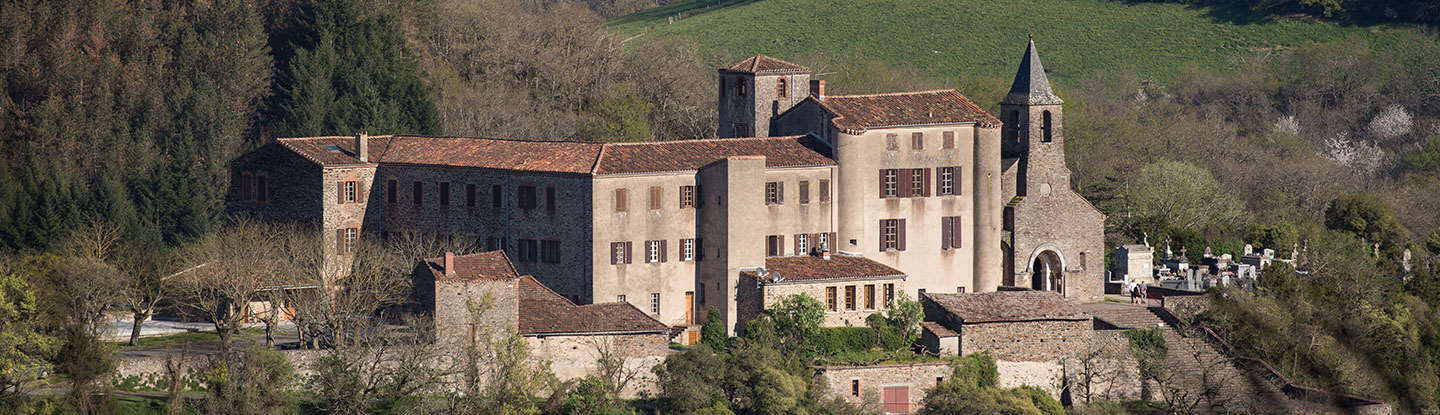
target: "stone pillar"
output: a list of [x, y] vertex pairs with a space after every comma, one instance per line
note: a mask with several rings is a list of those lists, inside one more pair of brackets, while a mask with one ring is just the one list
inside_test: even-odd
[[987, 292], [996, 291], [1002, 279], [1003, 265], [1003, 254], [1001, 250], [1003, 201], [1001, 199], [1001, 130], [997, 127], [978, 127], [974, 129], [976, 136], [974, 142], [975, 175], [972, 173], [975, 217], [973, 231], [974, 251], [974, 291], [979, 292]]

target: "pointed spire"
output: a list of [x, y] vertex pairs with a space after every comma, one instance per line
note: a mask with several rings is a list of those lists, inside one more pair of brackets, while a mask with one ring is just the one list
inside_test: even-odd
[[1052, 91], [1034, 44], [1032, 33], [1027, 49], [1023, 57], [1009, 93], [1002, 99], [1001, 104], [1016, 105], [1059, 105], [1064, 103]]

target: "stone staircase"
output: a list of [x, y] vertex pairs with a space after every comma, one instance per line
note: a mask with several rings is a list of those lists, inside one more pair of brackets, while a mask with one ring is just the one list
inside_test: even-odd
[[[1290, 399], [1274, 384], [1236, 367], [1233, 361], [1223, 355], [1199, 333], [1183, 333], [1169, 324], [1164, 324], [1162, 333], [1167, 345], [1166, 365], [1168, 373], [1162, 389], [1168, 386], [1173, 389], [1157, 395], [1156, 400], [1164, 401], [1166, 397], [1190, 405], [1199, 413], [1344, 413], [1333, 408]], [[1083, 309], [1094, 316], [1095, 330], [1153, 329], [1161, 326], [1160, 308], [1119, 303], [1083, 304]]]

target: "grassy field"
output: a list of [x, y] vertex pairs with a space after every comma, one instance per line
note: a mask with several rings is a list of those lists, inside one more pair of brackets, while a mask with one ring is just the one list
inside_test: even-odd
[[[682, 1], [610, 20], [607, 25], [641, 43], [659, 37], [687, 39], [699, 47], [712, 65], [758, 53], [814, 65], [808, 60], [875, 59], [896, 67], [922, 70], [944, 80], [975, 76], [1010, 79], [1022, 53], [1027, 32], [1033, 32], [1053, 82], [1076, 82], [1094, 73], [1128, 66], [1146, 79], [1163, 82], [1191, 63], [1207, 68], [1226, 70], [1238, 56], [1250, 56], [1260, 52], [1358, 36], [1375, 47], [1385, 47], [1393, 30], [1415, 30], [1388, 26], [1351, 26], [1300, 18], [1258, 19], [1247, 13], [1179, 5], [1105, 0], [920, 0], [856, 1], [825, 0]], [[671, 24], [670, 17], [684, 16]]]

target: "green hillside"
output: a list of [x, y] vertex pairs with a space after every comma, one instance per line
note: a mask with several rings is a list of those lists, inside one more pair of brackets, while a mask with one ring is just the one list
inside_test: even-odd
[[[1012, 77], [1027, 32], [1032, 30], [1052, 78], [1060, 82], [1073, 81], [1095, 72], [1128, 66], [1147, 79], [1164, 81], [1191, 62], [1211, 69], [1227, 69], [1236, 56], [1252, 55], [1258, 51], [1333, 41], [1356, 35], [1380, 47], [1390, 38], [1386, 33], [1397, 29], [1387, 26], [1356, 26], [1299, 19], [1261, 19], [1245, 15], [1226, 15], [1226, 11], [1180, 5], [1103, 0], [900, 0], [876, 1], [806, 0], [692, 1], [678, 2], [611, 20], [608, 25], [641, 43], [660, 36], [691, 40], [714, 60], [736, 58], [761, 53], [782, 58], [799, 58], [822, 54], [829, 60], [866, 57], [899, 67], [921, 69], [942, 77], [977, 76]], [[684, 16], [671, 24], [670, 17]]]

